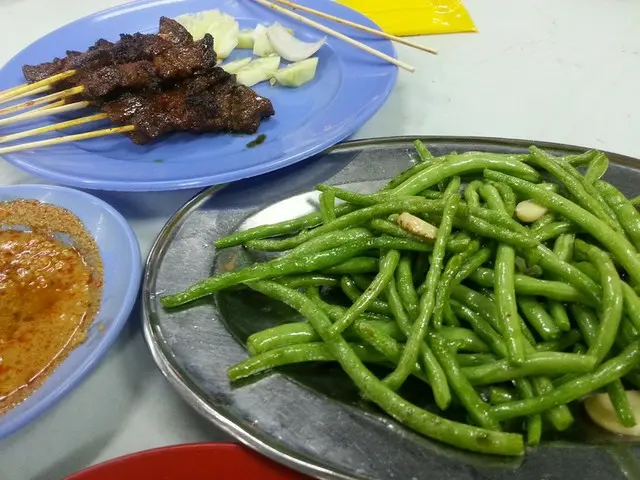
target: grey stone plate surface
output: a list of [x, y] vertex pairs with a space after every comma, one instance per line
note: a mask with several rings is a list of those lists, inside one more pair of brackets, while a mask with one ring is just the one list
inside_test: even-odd
[[[157, 301], [163, 292], [176, 292], [220, 270], [264, 259], [238, 248], [216, 251], [213, 240], [241, 229], [291, 218], [311, 211], [318, 196], [312, 191], [317, 183], [330, 183], [363, 192], [372, 191], [416, 161], [410, 138], [393, 138], [345, 143], [302, 164], [267, 175], [221, 187], [213, 187], [198, 194], [169, 221], [157, 239], [147, 263], [143, 289], [144, 328], [147, 343], [161, 371], [189, 403], [205, 417], [247, 445], [272, 458], [317, 478], [371, 480], [460, 480], [485, 479], [536, 480], [613, 480], [640, 477], [640, 445], [605, 434], [587, 421], [578, 407], [575, 428], [555, 437], [547, 435], [545, 444], [518, 459], [498, 458], [473, 454], [448, 447], [413, 433], [364, 402], [338, 366], [316, 365], [283, 369], [231, 387], [226, 377], [227, 367], [247, 357], [243, 344], [248, 334], [297, 318], [289, 308], [248, 291], [228, 291], [178, 311], [165, 312]], [[425, 137], [421, 140], [437, 155], [472, 150], [519, 153], [526, 151], [529, 141], [456, 137]], [[630, 196], [640, 193], [640, 161], [611, 153], [612, 164], [607, 178]], [[403, 392], [415, 402], [428, 407], [430, 394], [418, 384], [408, 383]], [[536, 142], [556, 154], [579, 153], [583, 148]]]

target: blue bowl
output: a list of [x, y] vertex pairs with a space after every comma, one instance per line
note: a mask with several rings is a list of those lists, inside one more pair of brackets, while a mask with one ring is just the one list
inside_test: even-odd
[[43, 384], [21, 403], [0, 417], [0, 439], [25, 426], [55, 404], [77, 385], [97, 364], [115, 340], [128, 318], [135, 303], [140, 285], [142, 261], [137, 238], [125, 219], [112, 207], [98, 198], [83, 192], [63, 187], [40, 185], [17, 185], [0, 187], [0, 201], [10, 201], [16, 199], [32, 199], [64, 208], [74, 213], [96, 240], [104, 266], [104, 281], [101, 308], [88, 330], [86, 341], [74, 350]]

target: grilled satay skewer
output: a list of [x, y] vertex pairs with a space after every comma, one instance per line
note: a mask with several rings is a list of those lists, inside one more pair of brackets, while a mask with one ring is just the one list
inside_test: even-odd
[[[178, 79], [190, 76], [199, 71], [207, 71], [215, 66], [216, 56], [213, 47], [213, 38], [206, 34], [203, 39], [195, 41], [186, 29], [172, 19], [162, 17], [160, 21], [159, 34], [123, 34], [118, 42], [112, 43], [101, 39], [85, 53], [69, 51], [66, 57], [37, 65], [24, 65], [23, 72], [30, 84], [15, 87], [0, 93], [0, 104], [40, 91], [45, 87], [64, 90], [56, 94], [47, 95], [49, 101], [56, 101], [71, 95], [81, 95], [86, 99], [96, 99], [107, 95], [115, 90], [125, 88], [145, 88], [154, 83], [170, 79]], [[40, 98], [0, 110], [0, 115], [22, 110], [43, 102]]]
[[106, 119], [123, 126], [101, 129], [96, 131], [66, 136], [0, 148], [2, 154], [54, 145], [107, 135], [118, 134], [126, 134], [137, 144], [144, 144], [170, 133], [178, 131], [188, 131], [198, 133], [208, 132], [255, 133], [263, 119], [272, 116], [275, 112], [269, 100], [256, 94], [253, 90], [237, 83], [234, 76], [217, 67], [208, 74], [183, 80], [172, 89], [162, 92], [128, 92], [121, 95], [118, 99], [102, 104], [100, 114], [38, 128], [27, 131], [0, 137], [0, 144], [43, 133], [64, 129], [87, 123]]

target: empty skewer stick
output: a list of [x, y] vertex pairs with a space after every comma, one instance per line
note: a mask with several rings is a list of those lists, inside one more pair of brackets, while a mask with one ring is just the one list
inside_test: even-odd
[[40, 111], [50, 109], [61, 106], [65, 105], [69, 102], [65, 99], [63, 99], [50, 104], [39, 107], [32, 110], [30, 112]]
[[327, 34], [340, 39], [351, 45], [410, 72], [415, 72], [415, 67], [368, 46], [332, 29], [285, 8], [265, 0], [254, 0], [255, 2], [274, 10], [298, 21], [313, 27]]
[[38, 141], [12, 146], [0, 148], [0, 155], [26, 150], [56, 145], [105, 136], [130, 132], [134, 130], [135, 126], [129, 125], [127, 126], [115, 127], [93, 131], [85, 133], [69, 135], [45, 140]]
[[34, 83], [21, 85], [11, 88], [0, 93], [0, 103], [4, 103], [27, 93], [31, 93], [36, 90], [44, 86], [48, 86], [70, 77], [76, 74], [76, 70], [70, 70], [52, 76]]
[[0, 136], [0, 144], [9, 142], [37, 135], [54, 131], [58, 131], [84, 124], [109, 118], [107, 114], [96, 114], [76, 119], [62, 122], [28, 130], [3, 136]]
[[78, 86], [69, 89], [47, 95], [46, 96], [30, 100], [24, 102], [0, 109], [0, 116], [2, 116], [19, 111], [28, 109], [35, 106], [53, 102], [84, 92], [84, 86]]
[[15, 100], [26, 97], [37, 95], [41, 93], [47, 92], [51, 90], [51, 86], [49, 85], [44, 85], [46, 86], [39, 87], [34, 90], [31, 90], [15, 96], [11, 98], [11, 100]]
[[77, 102], [64, 105], [65, 100], [61, 100], [61, 105], [51, 108], [50, 106], [46, 106], [46, 108], [40, 108], [20, 114], [11, 117], [0, 119], [0, 126], [4, 126], [23, 121], [60, 113], [77, 110], [89, 106], [91, 102], [85, 101]]
[[288, 0], [271, 0], [277, 3], [288, 6], [292, 9], [310, 13], [319, 17], [327, 19], [335, 22], [344, 25], [373, 34], [426, 52], [433, 54], [437, 54], [438, 50], [423, 46], [400, 37], [363, 25], [317, 10], [294, 3]]

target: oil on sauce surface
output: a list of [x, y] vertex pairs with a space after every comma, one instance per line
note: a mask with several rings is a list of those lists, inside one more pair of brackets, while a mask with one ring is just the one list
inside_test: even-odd
[[[70, 352], [86, 338], [86, 331], [98, 308], [102, 279], [101, 265], [92, 254], [97, 252], [97, 248], [76, 217], [66, 210], [37, 202], [18, 201], [0, 204], [0, 216], [3, 226], [11, 225], [27, 227], [28, 231], [9, 229], [0, 230], [0, 414], [8, 410], [32, 393]], [[73, 246], [54, 238], [54, 232], [67, 234], [74, 239]], [[80, 250], [86, 250], [91, 261], [87, 260]], [[82, 248], [78, 248], [75, 241], [77, 237]]]

